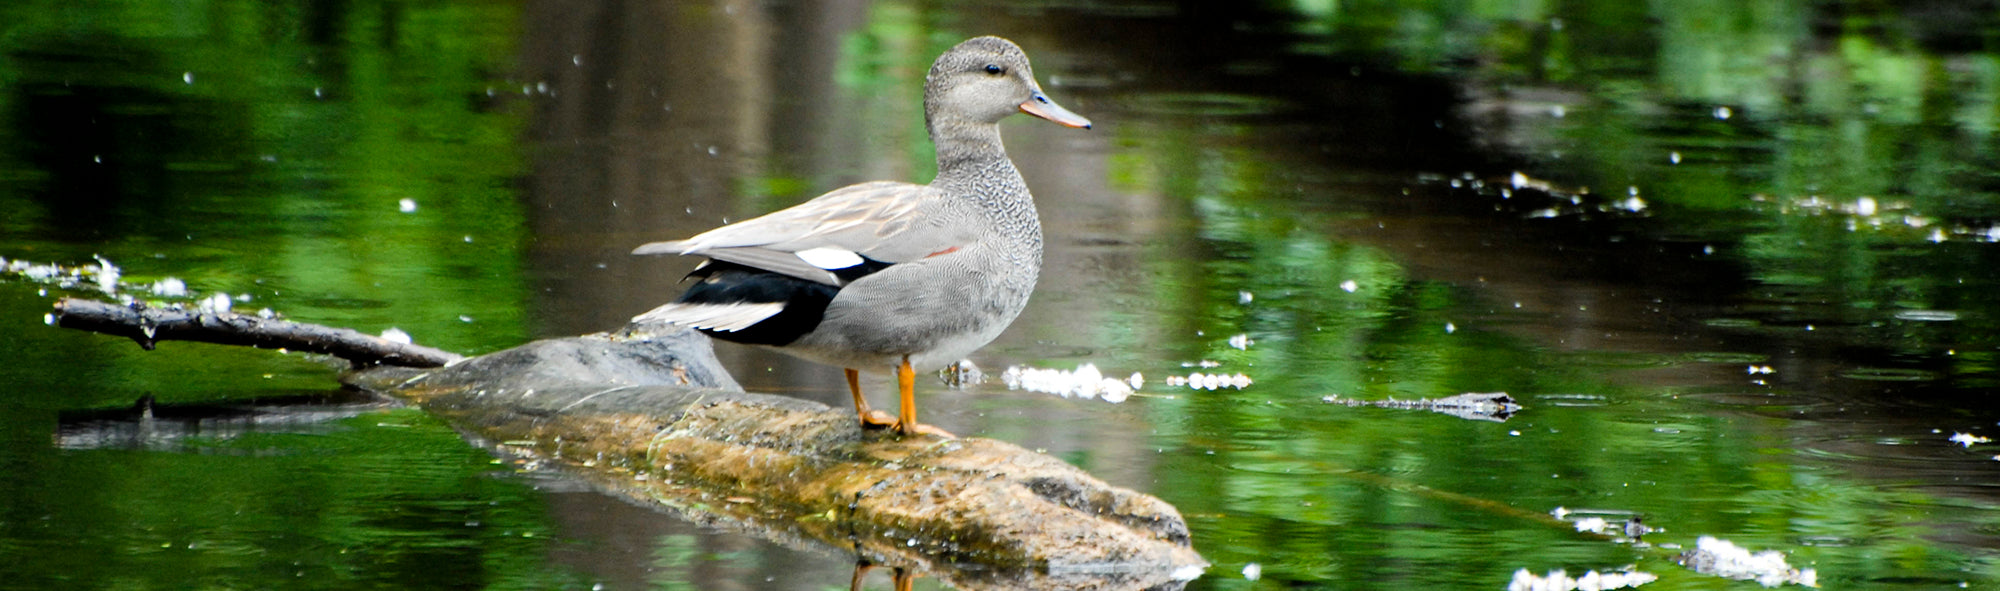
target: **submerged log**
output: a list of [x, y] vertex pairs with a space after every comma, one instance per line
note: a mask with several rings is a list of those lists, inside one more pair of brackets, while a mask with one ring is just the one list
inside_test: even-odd
[[503, 453], [529, 459], [528, 465], [557, 468], [609, 492], [667, 508], [700, 522], [729, 526], [784, 543], [811, 543], [854, 554], [862, 562], [903, 568], [968, 589], [1176, 589], [1207, 565], [1191, 547], [1186, 523], [1172, 506], [1152, 496], [1109, 485], [1062, 461], [1003, 442], [981, 438], [899, 437], [885, 431], [863, 431], [851, 411], [792, 398], [746, 393], [718, 366], [705, 336], [673, 329], [659, 334], [628, 332], [546, 340], [429, 369], [369, 365], [343, 376], [344, 383], [418, 405]]

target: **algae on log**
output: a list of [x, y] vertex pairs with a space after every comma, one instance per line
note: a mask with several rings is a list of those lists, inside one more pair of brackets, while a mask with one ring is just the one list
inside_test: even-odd
[[1003, 442], [980, 438], [897, 437], [885, 432], [863, 432], [851, 411], [795, 399], [736, 391], [733, 384], [705, 384], [684, 366], [661, 371], [653, 364], [663, 357], [679, 361], [708, 355], [706, 338], [681, 330], [657, 336], [601, 335], [542, 341], [434, 370], [383, 367], [352, 373], [347, 383], [411, 401], [511, 453], [558, 464], [609, 491], [674, 507], [699, 519], [703, 513], [780, 538], [810, 537], [856, 553], [866, 562], [912, 569], [964, 588], [1174, 589], [1206, 563], [1190, 548], [1187, 525], [1173, 507], [1157, 498], [1109, 485], [1068, 464]]
[[[419, 405], [499, 450], [556, 466], [611, 493], [662, 505], [698, 522], [729, 526], [794, 546], [816, 540], [867, 563], [907, 569], [966, 589], [1176, 589], [1207, 565], [1191, 547], [1187, 525], [1172, 506], [1154, 497], [1107, 484], [1066, 463], [1007, 443], [983, 438], [945, 439], [863, 431], [851, 411], [791, 398], [744, 393], [715, 360], [707, 338], [691, 331], [628, 332], [546, 340], [469, 359], [335, 329], [215, 312], [197, 313], [66, 299], [54, 311], [58, 325], [133, 338], [149, 348], [155, 340], [193, 340], [265, 347], [322, 350], [360, 367], [342, 377], [347, 384]], [[380, 364], [446, 365], [421, 369]]]

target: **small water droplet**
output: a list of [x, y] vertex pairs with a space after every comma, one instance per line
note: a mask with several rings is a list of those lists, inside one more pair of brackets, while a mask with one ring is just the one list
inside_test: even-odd
[[191, 85], [194, 80], [194, 76], [191, 71], [189, 72], [184, 72], [182, 79], [185, 84]]

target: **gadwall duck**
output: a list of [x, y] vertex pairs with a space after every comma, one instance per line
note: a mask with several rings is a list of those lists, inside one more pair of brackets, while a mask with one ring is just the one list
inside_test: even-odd
[[[1042, 258], [1042, 232], [1030, 192], [1003, 148], [998, 122], [1018, 111], [1074, 128], [1090, 128], [1091, 122], [1053, 103], [1038, 86], [1024, 52], [1009, 40], [988, 36], [965, 40], [936, 59], [926, 78], [925, 109], [928, 132], [937, 149], [938, 174], [928, 185], [881, 181], [846, 186], [785, 210], [717, 228], [685, 240], [649, 243], [632, 251], [638, 255], [697, 255], [708, 259], [687, 277], [699, 280], [674, 301], [633, 318], [635, 323], [669, 323], [694, 328], [714, 338], [772, 348], [811, 361], [843, 367], [863, 427], [894, 426], [899, 433], [948, 434], [915, 421], [914, 370], [942, 368], [990, 342], [1020, 314], [1036, 284]], [[858, 371], [893, 371], [901, 388], [898, 417], [870, 409], [859, 387]]]

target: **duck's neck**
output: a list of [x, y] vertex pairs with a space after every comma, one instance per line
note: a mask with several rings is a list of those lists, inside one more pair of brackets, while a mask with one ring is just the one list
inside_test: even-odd
[[945, 193], [970, 199], [979, 207], [988, 212], [1001, 240], [1018, 244], [1014, 251], [1029, 289], [1040, 263], [1042, 240], [1037, 210], [1025, 182], [1005, 152], [997, 124], [988, 123], [968, 123], [957, 125], [943, 125], [933, 121], [931, 135], [938, 152], [938, 173], [931, 186], [945, 189]]
[[[961, 186], [988, 185], [996, 181], [1021, 186], [1019, 175], [1005, 152], [998, 126], [990, 123], [935, 121], [930, 127], [931, 136], [937, 151], [938, 174], [932, 184], [945, 184]], [[983, 187], [988, 190], [1000, 187]]]

